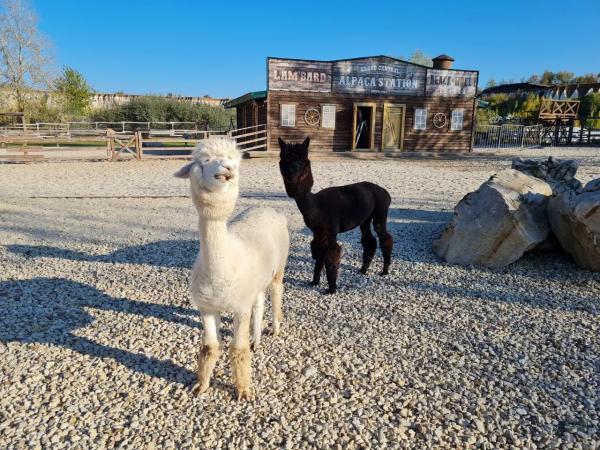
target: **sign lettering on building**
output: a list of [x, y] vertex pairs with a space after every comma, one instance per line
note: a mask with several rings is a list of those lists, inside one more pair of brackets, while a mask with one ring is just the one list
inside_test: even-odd
[[475, 97], [477, 89], [477, 72], [469, 71], [446, 70], [438, 69], [427, 69], [427, 80], [426, 95], [431, 96], [454, 97]]
[[431, 96], [444, 97], [475, 97], [477, 89], [477, 72], [426, 68], [391, 58], [382, 56], [378, 57], [328, 62], [271, 58], [267, 60], [268, 90], [347, 93], [364, 94]]
[[268, 90], [327, 92], [331, 92], [331, 63], [327, 62], [288, 60], [268, 58]]
[[332, 92], [380, 94], [389, 95], [424, 95], [426, 69], [421, 67], [385, 57], [376, 57], [357, 60], [339, 61], [333, 63], [333, 71]]

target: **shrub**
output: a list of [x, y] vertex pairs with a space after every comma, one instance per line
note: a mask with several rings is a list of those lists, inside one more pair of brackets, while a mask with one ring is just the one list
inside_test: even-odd
[[201, 128], [207, 126], [211, 129], [225, 129], [229, 128], [232, 118], [235, 122], [235, 112], [219, 107], [182, 101], [176, 99], [154, 96], [147, 96], [133, 99], [129, 103], [91, 112], [91, 121], [110, 122], [119, 122], [123, 121], [136, 122], [192, 122]]

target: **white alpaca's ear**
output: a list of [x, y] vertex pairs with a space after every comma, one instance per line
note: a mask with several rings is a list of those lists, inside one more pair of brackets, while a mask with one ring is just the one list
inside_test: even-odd
[[175, 173], [174, 172], [174, 177], [181, 178], [189, 178], [191, 169], [194, 163], [193, 162], [185, 165], [181, 168]]

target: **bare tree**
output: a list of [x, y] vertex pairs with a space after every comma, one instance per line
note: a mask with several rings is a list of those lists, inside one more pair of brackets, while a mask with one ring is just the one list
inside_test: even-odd
[[25, 108], [27, 97], [31, 89], [43, 89], [47, 87], [49, 78], [47, 70], [49, 63], [49, 58], [47, 54], [48, 44], [37, 28], [37, 17], [35, 13], [30, 7], [27, 0], [0, 0], [0, 87], [3, 87], [14, 100], [19, 112], [23, 112]]

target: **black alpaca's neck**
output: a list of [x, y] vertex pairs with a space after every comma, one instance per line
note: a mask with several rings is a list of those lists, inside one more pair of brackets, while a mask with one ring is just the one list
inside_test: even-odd
[[309, 191], [305, 194], [294, 198], [299, 209], [303, 217], [305, 224], [311, 229], [313, 229], [314, 224], [317, 223], [320, 216], [318, 205], [315, 194]]
[[305, 215], [312, 211], [316, 210], [317, 207], [315, 195], [309, 190], [307, 193], [293, 197], [301, 213]]

